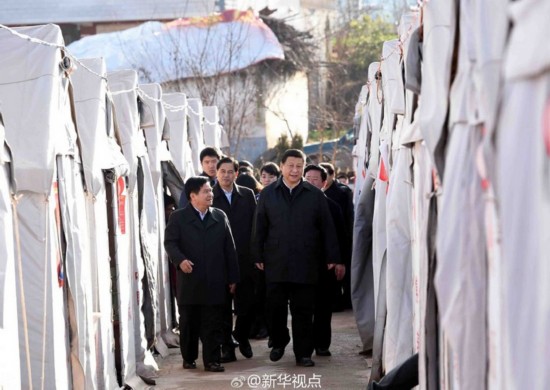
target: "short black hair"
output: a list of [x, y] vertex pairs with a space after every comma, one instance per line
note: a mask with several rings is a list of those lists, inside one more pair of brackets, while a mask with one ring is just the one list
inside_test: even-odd
[[289, 149], [284, 152], [284, 153], [280, 162], [284, 164], [289, 157], [293, 157], [302, 159], [305, 163], [306, 157], [303, 151], [302, 151], [298, 149]]
[[221, 155], [217, 149], [213, 147], [205, 147], [200, 153], [200, 161], [202, 164], [203, 159], [208, 156], [209, 157], [216, 157], [218, 160], [221, 159]]
[[262, 166], [260, 170], [260, 173], [263, 173], [264, 171], [269, 174], [274, 176], [279, 177], [280, 175], [280, 170], [278, 166], [274, 163], [272, 162], [268, 162]]
[[334, 166], [332, 164], [328, 163], [320, 163], [322, 164], [318, 164], [325, 169], [330, 176], [334, 175], [335, 171]]
[[222, 164], [225, 164], [230, 163], [233, 165], [235, 172], [237, 172], [239, 168], [239, 166], [237, 162], [234, 158], [230, 157], [222, 157], [218, 162], [216, 166], [216, 170], [219, 170]]
[[238, 163], [239, 168], [244, 167], [248, 167], [252, 169], [254, 168], [254, 167], [252, 163], [246, 160], [240, 160]]
[[238, 170], [239, 175], [244, 174], [248, 175], [252, 175], [254, 174], [254, 170], [251, 168], [247, 166], [240, 166]]
[[322, 166], [314, 164], [310, 164], [306, 166], [304, 170], [304, 177], [306, 173], [313, 170], [316, 171], [320, 172], [321, 176], [321, 178], [323, 182], [327, 180], [328, 174], [326, 170]]
[[338, 179], [342, 178], [346, 178], [347, 179], [349, 177], [348, 174], [347, 174], [344, 172], [340, 172], [337, 176]]
[[250, 189], [256, 194], [258, 194], [263, 188], [261, 184], [254, 177], [250, 175], [245, 174], [243, 175], [239, 175], [235, 181], [237, 185], [249, 188]]
[[187, 199], [189, 200], [191, 199], [190, 197], [192, 193], [197, 194], [199, 193], [201, 188], [207, 183], [209, 182], [209, 178], [204, 176], [194, 176], [196, 177], [191, 177], [186, 181], [184, 186]]

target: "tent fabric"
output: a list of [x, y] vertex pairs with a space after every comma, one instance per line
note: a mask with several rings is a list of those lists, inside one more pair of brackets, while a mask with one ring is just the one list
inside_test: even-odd
[[[54, 175], [55, 163], [55, 147], [56, 137], [49, 131], [34, 132], [32, 136], [33, 142], [29, 143], [28, 138], [14, 136], [19, 129], [42, 128], [60, 129], [64, 127], [63, 118], [57, 115], [55, 103], [62, 92], [62, 72], [59, 66], [63, 54], [59, 48], [28, 42], [14, 36], [6, 30], [0, 30], [0, 43], [6, 54], [0, 58], [0, 97], [6, 130], [6, 137], [13, 153], [13, 168], [15, 176], [16, 191], [30, 191], [46, 195], [50, 193]], [[59, 26], [48, 25], [18, 28], [18, 32], [60, 45], [64, 44]], [[41, 59], [22, 62], [21, 59], [29, 57]], [[23, 93], [24, 90], [31, 88], [35, 93]], [[51, 101], [51, 104], [44, 104], [43, 101]]]
[[441, 329], [445, 334], [453, 352], [452, 365], [457, 368], [454, 373], [459, 388], [471, 388], [486, 381], [487, 352], [486, 315], [486, 300], [478, 297], [486, 297], [486, 250], [485, 245], [481, 180], [478, 174], [476, 164], [476, 154], [481, 141], [481, 129], [476, 116], [478, 98], [475, 89], [472, 64], [476, 62], [472, 23], [473, 19], [474, 1], [461, 1], [460, 12], [460, 33], [458, 53], [458, 69], [450, 92], [449, 141], [446, 157], [444, 178], [442, 184], [441, 206], [439, 210], [437, 243], [438, 265], [435, 280], [437, 291]]
[[441, 139], [448, 108], [448, 99], [450, 87], [451, 65], [455, 37], [457, 0], [441, 2], [427, 2], [424, 7], [424, 31], [422, 77], [422, 97], [423, 103], [419, 108], [419, 123], [422, 134], [440, 176], [442, 175], [444, 155], [437, 147]]
[[[550, 323], [550, 303], [547, 292], [548, 258], [550, 251], [550, 84], [549, 59], [545, 50], [534, 50], [534, 46], [526, 41], [523, 46], [518, 44], [528, 31], [533, 31], [531, 24], [541, 20], [537, 13], [548, 10], [548, 4], [532, 0], [529, 4], [532, 8], [525, 8], [525, 4], [511, 4], [510, 9], [513, 26], [504, 65], [505, 77], [502, 102], [496, 135], [497, 192], [502, 232], [502, 255], [498, 278], [501, 282], [499, 294], [501, 333], [500, 341], [508, 348], [502, 350], [501, 358], [504, 388], [543, 388], [550, 382], [550, 374], [544, 362], [549, 350], [548, 338], [545, 333]], [[518, 55], [529, 55], [531, 60], [525, 69], [513, 64]], [[542, 73], [535, 73], [541, 69], [547, 69]]]
[[[92, 298], [89, 304], [93, 311], [93, 321], [94, 335], [92, 339], [96, 340], [97, 352], [96, 370], [97, 388], [114, 388], [118, 386], [115, 364], [115, 343], [112, 319], [111, 272], [109, 266], [109, 244], [107, 216], [109, 212], [106, 193], [105, 172], [112, 170], [124, 175], [129, 167], [115, 140], [113, 124], [108, 110], [112, 109], [112, 105], [108, 104], [107, 85], [105, 80], [83, 68], [78, 68], [71, 76], [74, 91], [76, 119], [83, 163], [83, 168], [87, 190], [85, 197], [90, 248], [92, 291]], [[81, 62], [98, 75], [105, 75], [105, 65], [103, 59], [86, 59]]]
[[[109, 72], [125, 69], [133, 69], [140, 72], [139, 77], [141, 82], [163, 83], [186, 78], [199, 77], [206, 77], [238, 71], [267, 59], [284, 59], [284, 50], [274, 34], [253, 11], [230, 11], [204, 18], [186, 19], [179, 19], [168, 23], [148, 22], [123, 31], [89, 36], [72, 43], [67, 47], [75, 56], [84, 58], [91, 57], [104, 57]], [[158, 54], [163, 52], [178, 53], [175, 57], [170, 55], [163, 56]], [[205, 48], [216, 48], [216, 50], [205, 50]]]
[[14, 234], [11, 195], [13, 191], [12, 185], [11, 154], [8, 146], [5, 142], [4, 126], [0, 114], [0, 143], [1, 147], [0, 158], [0, 350], [10, 352], [0, 354], [0, 388], [13, 389], [21, 388], [21, 368], [19, 360], [13, 356], [20, 356], [18, 316], [18, 300], [12, 298], [17, 296], [16, 285], [16, 279], [22, 270], [20, 264], [15, 262], [19, 259], [16, 253], [16, 242]]
[[[152, 301], [155, 318], [153, 341], [155, 342], [155, 348], [165, 357], [168, 353], [164, 339], [172, 340], [173, 336], [167, 333], [172, 333], [171, 328], [172, 321], [170, 299], [170, 287], [169, 264], [163, 247], [165, 223], [164, 186], [162, 178], [164, 177], [163, 166], [164, 160], [171, 159], [165, 143], [162, 139], [166, 118], [162, 98], [162, 90], [159, 85], [151, 84], [140, 86], [150, 98], [144, 96], [144, 104], [149, 106], [152, 114], [153, 126], [144, 127], [150, 161], [153, 167], [152, 172], [153, 186], [157, 209], [157, 235], [158, 239], [157, 254], [151, 253], [153, 260], [155, 256], [156, 269], [151, 270], [157, 273], [150, 278], [155, 281], [156, 285], [151, 284], [153, 297]], [[151, 334], [147, 338], [151, 340]], [[152, 234], [156, 233], [153, 229]], [[157, 169], [159, 170], [157, 178]]]
[[[147, 155], [143, 134], [139, 132], [140, 119], [137, 104], [138, 100], [137, 91], [137, 72], [129, 70], [107, 73], [108, 84], [112, 93], [116, 119], [123, 153], [128, 163], [129, 168], [127, 186], [122, 181], [124, 195], [127, 200], [119, 211], [117, 217], [121, 217], [121, 212], [128, 218], [124, 220], [125, 226], [125, 233], [118, 236], [117, 251], [120, 255], [116, 262], [118, 279], [119, 302], [122, 363], [122, 376], [124, 383], [128, 384], [136, 379], [136, 373], [143, 368], [144, 354], [147, 347], [145, 336], [144, 321], [141, 309], [143, 297], [143, 291], [141, 283], [145, 271], [141, 252], [138, 207], [138, 173], [139, 157]], [[118, 186], [115, 191], [119, 192], [118, 183], [114, 183]], [[118, 225], [117, 230], [123, 230]]]
[[163, 94], [163, 101], [168, 104], [176, 108], [172, 109], [168, 108], [166, 114], [167, 119], [170, 124], [170, 138], [167, 142], [173, 162], [177, 169], [181, 177], [185, 180], [195, 175], [189, 136], [188, 137], [187, 102], [187, 98], [185, 94], [181, 93], [170, 93], [168, 94]]
[[[367, 128], [368, 118], [368, 109], [367, 105], [368, 99], [369, 89], [368, 85], [364, 85], [361, 90], [355, 109], [355, 116], [354, 120], [359, 122], [356, 126], [358, 127], [356, 137], [356, 143], [352, 151], [352, 154], [354, 158], [354, 165], [356, 174], [355, 187], [357, 190], [354, 191], [353, 198], [353, 202], [355, 205], [358, 203], [359, 199], [367, 173], [367, 146], [369, 134]], [[369, 83], [372, 78], [369, 77]]]
[[[154, 304], [152, 300], [156, 290], [156, 278], [158, 267], [158, 210], [155, 198], [153, 182], [144, 133], [140, 128], [141, 123], [138, 106], [137, 85], [137, 72], [130, 70], [107, 73], [108, 82], [111, 88], [121, 141], [123, 153], [129, 163], [128, 194], [129, 256], [127, 274], [131, 291], [130, 309], [133, 332], [128, 341], [133, 344], [135, 371], [140, 377], [155, 378], [158, 368], [148, 348], [146, 332], [152, 328], [148, 325], [154, 324]], [[151, 300], [144, 303], [145, 293]], [[132, 351], [129, 347], [128, 352]]]
[[75, 138], [74, 130], [65, 126], [71, 122], [70, 113], [66, 109], [68, 81], [59, 65], [63, 57], [62, 51], [57, 45], [64, 44], [59, 26], [48, 25], [20, 28], [16, 31], [53, 44], [49, 46], [22, 40], [5, 30], [0, 30], [0, 43], [6, 52], [0, 60], [0, 99], [6, 127], [6, 139], [12, 151], [14, 190], [19, 199], [16, 210], [17, 227], [21, 245], [20, 252], [21, 262], [25, 269], [31, 269], [35, 272], [24, 272], [22, 284], [17, 281], [18, 321], [22, 326], [19, 336], [21, 377], [21, 387], [66, 388], [72, 386], [66, 358], [69, 357], [66, 303], [64, 297], [64, 278], [59, 233], [55, 218], [57, 196], [54, 189], [55, 163], [56, 154], [74, 154]]
[[195, 174], [199, 174], [203, 171], [200, 160], [200, 153], [204, 148], [206, 146], [204, 142], [203, 121], [203, 109], [202, 100], [195, 98], [188, 99], [189, 111], [188, 116], [189, 120], [188, 135], [192, 153], [192, 162]]
[[372, 260], [372, 243], [373, 237], [372, 224], [374, 208], [375, 192], [373, 188], [374, 179], [367, 176], [363, 186], [359, 200], [356, 204], [353, 237], [352, 257], [350, 274], [351, 280], [351, 296], [353, 309], [358, 331], [362, 342], [362, 350], [366, 351], [373, 348], [373, 342], [375, 322], [374, 294]]
[[221, 127], [219, 123], [219, 112], [218, 107], [214, 106], [203, 106], [204, 122], [204, 141], [205, 145], [215, 147], [221, 150], [222, 144], [222, 139]]

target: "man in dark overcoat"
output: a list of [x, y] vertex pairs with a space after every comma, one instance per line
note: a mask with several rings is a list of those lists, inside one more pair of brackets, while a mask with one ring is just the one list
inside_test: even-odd
[[[354, 215], [353, 194], [352, 190], [346, 185], [335, 180], [335, 170], [333, 165], [329, 163], [321, 163], [320, 166], [326, 169], [328, 175], [324, 190], [326, 196], [334, 201], [341, 207], [345, 222], [346, 246], [352, 248]], [[337, 298], [336, 307], [336, 311], [340, 311], [346, 309], [351, 309], [351, 291], [350, 272], [348, 272], [342, 282], [342, 291]], [[343, 261], [347, 269], [351, 270], [351, 251], [349, 251]]]
[[221, 330], [223, 307], [228, 293], [233, 293], [239, 278], [237, 255], [228, 219], [223, 211], [211, 207], [213, 198], [212, 189], [206, 177], [191, 177], [185, 184], [185, 192], [189, 202], [187, 206], [172, 213], [166, 228], [164, 246], [170, 258], [177, 268], [177, 297], [180, 316], [180, 346], [185, 369], [197, 368], [195, 361], [198, 357], [198, 342], [199, 336], [203, 346], [203, 360], [205, 371], [222, 372], [225, 368], [219, 364], [222, 335]]
[[254, 238], [254, 251], [258, 268], [266, 270], [268, 320], [273, 347], [269, 357], [273, 361], [280, 360], [290, 339], [287, 323], [287, 306], [289, 302], [292, 318], [292, 333], [295, 358], [298, 366], [311, 367], [315, 365], [311, 358], [313, 350], [313, 316], [315, 300], [315, 289], [321, 265], [331, 270], [341, 261], [335, 229], [323, 191], [302, 180], [306, 156], [300, 150], [290, 149], [283, 154], [281, 165], [282, 177], [262, 191], [256, 211]]
[[[337, 264], [334, 271], [320, 268], [319, 275], [320, 273], [319, 282], [317, 286], [313, 328], [314, 328], [314, 343], [315, 351], [317, 356], [332, 356], [329, 349], [331, 342], [331, 332], [332, 307], [337, 295], [336, 291], [338, 287], [337, 282], [345, 276], [346, 269], [344, 264]], [[336, 229], [340, 252], [342, 259], [351, 251], [346, 240], [345, 231], [345, 223], [340, 206], [334, 201], [327, 197], [328, 206]], [[307, 165], [304, 171], [304, 179], [309, 183], [320, 189], [324, 187], [328, 175], [326, 170], [322, 167], [318, 165]]]
[[[239, 167], [237, 161], [230, 157], [224, 157], [217, 163], [217, 183], [213, 188], [214, 199], [213, 206], [224, 211], [228, 217], [234, 239], [238, 257], [240, 274], [240, 281], [237, 285], [234, 297], [235, 303], [236, 316], [234, 335], [239, 344], [239, 349], [245, 358], [252, 358], [253, 352], [248, 338], [254, 318], [253, 307], [255, 302], [254, 265], [250, 255], [250, 250], [253, 220], [256, 204], [254, 192], [246, 187], [238, 186], [235, 181]], [[224, 316], [224, 341], [222, 345], [222, 363], [236, 360], [233, 343], [231, 339], [232, 325], [232, 300], [230, 294], [226, 304]]]

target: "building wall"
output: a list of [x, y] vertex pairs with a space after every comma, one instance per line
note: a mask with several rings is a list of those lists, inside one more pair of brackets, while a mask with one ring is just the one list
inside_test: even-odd
[[308, 133], [308, 106], [309, 102], [308, 93], [308, 79], [306, 73], [298, 73], [280, 87], [275, 87], [267, 98], [266, 102], [265, 119], [266, 138], [268, 147], [272, 147], [276, 144], [279, 137], [286, 134], [290, 137], [296, 135], [301, 135], [305, 143]]

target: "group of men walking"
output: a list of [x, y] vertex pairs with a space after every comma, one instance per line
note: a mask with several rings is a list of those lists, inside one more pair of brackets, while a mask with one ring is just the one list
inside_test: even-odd
[[[180, 203], [181, 208], [171, 214], [166, 228], [165, 247], [170, 259], [177, 269], [177, 299], [180, 318], [180, 344], [184, 369], [196, 368], [199, 338], [202, 342], [204, 370], [214, 372], [225, 371], [221, 363], [236, 360], [234, 338], [242, 355], [250, 359], [253, 355], [249, 338], [257, 312], [257, 297], [261, 286], [265, 286], [265, 317], [271, 345], [270, 359], [275, 362], [281, 359], [291, 338], [287, 325], [288, 307], [291, 313], [293, 347], [297, 365], [305, 367], [315, 366], [311, 355], [330, 356], [331, 329], [330, 325], [338, 281], [344, 279], [351, 252], [351, 230], [353, 211], [350, 194], [335, 182], [327, 185], [328, 176], [335, 174], [318, 165], [307, 165], [303, 151], [292, 149], [285, 152], [280, 163], [280, 178], [278, 167], [271, 163], [262, 168], [261, 184], [267, 184], [258, 196], [250, 189], [235, 183], [240, 166], [233, 158], [220, 156], [215, 148], [207, 148], [201, 152], [202, 176], [188, 179]], [[334, 184], [338, 201], [330, 200], [327, 193]], [[233, 301], [236, 315], [235, 326], [233, 330]]]

